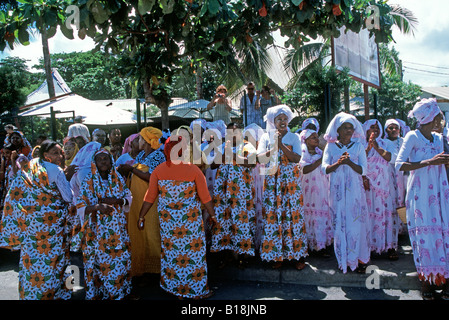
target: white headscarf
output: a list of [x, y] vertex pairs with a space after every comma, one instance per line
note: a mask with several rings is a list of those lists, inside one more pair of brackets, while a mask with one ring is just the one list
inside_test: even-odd
[[400, 125], [400, 127], [402, 131], [402, 135], [404, 138], [406, 134], [410, 131], [410, 127], [408, 126], [407, 125], [404, 121], [400, 119], [396, 119], [397, 121]]
[[306, 129], [301, 132], [300, 136], [301, 142], [301, 150], [302, 154], [301, 155], [300, 166], [304, 166], [309, 165], [321, 158], [323, 153], [321, 149], [317, 147], [315, 149], [316, 153], [315, 155], [311, 155], [305, 142], [307, 138], [308, 138], [314, 133], [318, 133], [317, 131], [310, 129]]
[[259, 141], [264, 132], [264, 130], [258, 125], [254, 123], [251, 123], [251, 124], [245, 127], [242, 133], [243, 133], [244, 138], [247, 133], [248, 133], [255, 138], [256, 141]]
[[435, 98], [430, 98], [428, 99], [423, 99], [415, 104], [413, 108], [408, 114], [408, 118], [415, 117], [418, 122], [421, 125], [427, 124], [434, 120], [434, 119], [441, 111], [439, 107]]
[[344, 112], [340, 112], [334, 117], [327, 128], [324, 138], [328, 143], [335, 143], [338, 139], [338, 134], [337, 130], [339, 129], [342, 124], [347, 122], [352, 124], [355, 130], [351, 140], [354, 141], [362, 142], [366, 140], [365, 133], [360, 122], [352, 115]]
[[264, 121], [268, 124], [266, 125], [267, 131], [273, 130], [277, 130], [274, 123], [274, 119], [281, 114], [285, 114], [286, 115], [288, 119], [288, 124], [294, 117], [294, 115], [289, 106], [288, 106], [284, 104], [268, 108], [267, 111], [266, 115], [264, 117]]

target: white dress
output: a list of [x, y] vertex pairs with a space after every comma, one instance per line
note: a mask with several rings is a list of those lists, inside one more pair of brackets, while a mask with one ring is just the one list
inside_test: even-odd
[[[370, 220], [370, 228], [371, 238], [370, 242], [372, 251], [380, 254], [389, 249], [397, 249], [398, 241], [399, 220], [396, 208], [396, 193], [391, 194], [391, 187], [390, 183], [392, 176], [390, 165], [373, 147], [368, 153], [367, 158], [368, 167], [366, 175], [370, 182], [370, 190], [366, 190], [367, 202]], [[391, 145], [382, 139], [377, 139], [378, 146], [387, 151], [391, 152]]]
[[[330, 173], [329, 205], [334, 221], [334, 248], [339, 267], [346, 274], [348, 266], [353, 271], [357, 268], [359, 261], [366, 264], [370, 259], [370, 244], [369, 221], [366, 199], [366, 195], [364, 190], [362, 176], [347, 165], [341, 165], [334, 172]], [[348, 153], [352, 161], [362, 167], [362, 174], [366, 174], [367, 168], [366, 152], [362, 144], [358, 142], [352, 142], [346, 146], [343, 145], [338, 143], [328, 143], [325, 148], [323, 155], [322, 167], [323, 173], [329, 165], [336, 163], [344, 152]]]
[[[413, 251], [415, 265], [420, 279], [438, 283], [444, 278], [449, 278], [449, 189], [445, 165], [432, 165], [415, 170], [410, 171], [407, 184], [406, 201], [405, 199], [408, 231]], [[418, 162], [432, 158], [443, 151], [443, 139], [440, 134], [432, 133], [433, 143], [426, 139], [418, 129], [407, 133], [396, 161], [396, 169], [400, 168], [404, 162]]]

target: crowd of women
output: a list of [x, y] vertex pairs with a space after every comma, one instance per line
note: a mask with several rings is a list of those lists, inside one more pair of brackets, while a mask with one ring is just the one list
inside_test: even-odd
[[[334, 254], [343, 273], [350, 271], [363, 273], [373, 254], [385, 254], [391, 260], [398, 259], [398, 235], [409, 235], [424, 299], [433, 299], [436, 286], [442, 286], [444, 298], [449, 298], [449, 188], [445, 164], [449, 166], [449, 155], [444, 153], [448, 144], [442, 133], [443, 115], [434, 99], [423, 99], [408, 113], [418, 121], [417, 130], [410, 130], [401, 119], [388, 119], [384, 125], [374, 118], [362, 123], [352, 115], [343, 112], [336, 115], [322, 134], [317, 119], [307, 118], [297, 133], [290, 132], [289, 125], [294, 116], [288, 105], [269, 107], [264, 118], [266, 130], [253, 123], [242, 129], [237, 123], [199, 120], [170, 132], [148, 127], [126, 138], [120, 155], [114, 155], [99, 142], [65, 138], [63, 146], [51, 140], [42, 141], [36, 153], [20, 131], [10, 131], [4, 145], [0, 174], [4, 182], [3, 213], [0, 225], [0, 246], [20, 251], [19, 288], [20, 299], [70, 299], [70, 252], [81, 252], [83, 257], [86, 299], [122, 299], [130, 297], [133, 284], [143, 279], [147, 273], [160, 273], [160, 287], [180, 298], [208, 298], [214, 293], [209, 289], [207, 253], [218, 254], [220, 269], [233, 260], [244, 269], [250, 257], [256, 257], [277, 269], [290, 260], [299, 271], [305, 267], [306, 258], [311, 251], [323, 256]], [[403, 207], [406, 211], [406, 220], [402, 221], [397, 213]], [[195, 129], [201, 131], [200, 142], [195, 139]], [[195, 161], [194, 154], [200, 154], [201, 161]]]

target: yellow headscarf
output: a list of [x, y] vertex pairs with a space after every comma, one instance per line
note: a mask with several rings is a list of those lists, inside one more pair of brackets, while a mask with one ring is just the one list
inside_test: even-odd
[[75, 157], [79, 150], [79, 148], [77, 144], [78, 143], [74, 143], [75, 146], [73, 155], [67, 160], [65, 160], [65, 164], [66, 166], [70, 166]]
[[152, 149], [157, 150], [162, 145], [159, 140], [162, 136], [162, 131], [156, 128], [152, 127], [145, 127], [147, 128], [143, 128], [140, 132], [140, 134], [144, 139], [151, 147]]

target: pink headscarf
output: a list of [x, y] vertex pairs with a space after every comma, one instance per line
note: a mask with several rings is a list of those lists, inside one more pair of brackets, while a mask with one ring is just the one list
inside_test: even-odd
[[415, 104], [413, 108], [408, 114], [408, 118], [415, 117], [418, 122], [421, 125], [427, 124], [433, 121], [434, 119], [441, 111], [439, 107], [435, 98], [430, 98], [428, 99], [423, 99]]
[[128, 138], [126, 138], [122, 152], [122, 155], [130, 152], [131, 150], [131, 145], [132, 141], [139, 137], [140, 135], [140, 133], [130, 135]]

